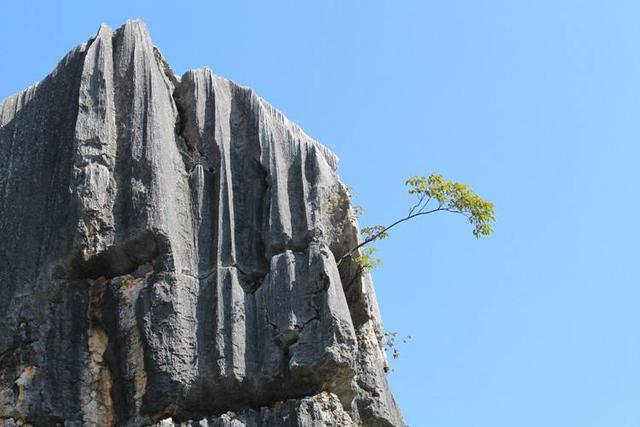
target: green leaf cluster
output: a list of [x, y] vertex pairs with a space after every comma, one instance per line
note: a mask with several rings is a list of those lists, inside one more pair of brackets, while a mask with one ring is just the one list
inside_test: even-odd
[[437, 210], [444, 210], [465, 215], [473, 226], [473, 234], [477, 238], [491, 234], [493, 230], [492, 224], [495, 220], [494, 215], [494, 207], [493, 203], [486, 201], [479, 196], [466, 184], [444, 179], [442, 175], [435, 173], [427, 177], [421, 176], [412, 176], [406, 181], [406, 185], [409, 187], [408, 192], [419, 197], [421, 203], [425, 198], [427, 203], [432, 200], [436, 201], [439, 205]]
[[374, 255], [376, 248], [375, 246], [368, 246], [360, 250], [360, 254], [354, 259], [355, 261], [362, 270], [367, 271], [380, 266], [382, 262], [380, 258]]
[[385, 226], [379, 225], [373, 225], [375, 226], [363, 227], [361, 230], [361, 234], [364, 240], [368, 240], [372, 239], [375, 240], [387, 238], [388, 234]]

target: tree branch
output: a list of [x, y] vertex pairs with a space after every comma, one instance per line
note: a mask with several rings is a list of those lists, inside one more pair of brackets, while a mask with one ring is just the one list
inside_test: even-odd
[[385, 227], [380, 231], [372, 235], [359, 244], [354, 247], [341, 256], [337, 261], [337, 265], [340, 266], [343, 260], [351, 255], [356, 251], [362, 247], [378, 239], [382, 235], [392, 228], [400, 224], [416, 217], [434, 213], [440, 211], [446, 211], [458, 213], [462, 213], [464, 212], [451, 210], [447, 208], [443, 208], [441, 204], [436, 208], [431, 210], [425, 211], [419, 211], [415, 213], [411, 213], [405, 217]]
[[[417, 203], [411, 208], [408, 214], [410, 216], [414, 211], [416, 209], [421, 205], [425, 197], [425, 195], [423, 192], [419, 197], [419, 199]], [[431, 198], [429, 196], [429, 199], [425, 205], [429, 203], [429, 201]], [[421, 208], [422, 209], [425, 207]]]

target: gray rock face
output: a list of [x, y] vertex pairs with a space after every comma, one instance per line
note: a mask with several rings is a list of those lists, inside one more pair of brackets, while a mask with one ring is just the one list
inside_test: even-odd
[[178, 79], [152, 44], [143, 23], [133, 20], [114, 32], [104, 25], [93, 39], [71, 51], [45, 80], [0, 104], [0, 421], [0, 425], [106, 425], [320, 426], [339, 425], [399, 426], [404, 424], [387, 386], [380, 317], [370, 277], [359, 274], [349, 258], [338, 267], [335, 260], [356, 244], [358, 232], [347, 194], [336, 173], [337, 158], [251, 91], [204, 70], [190, 71]]
[[356, 426], [349, 414], [345, 411], [336, 395], [324, 392], [315, 396], [298, 399], [292, 399], [285, 402], [279, 402], [271, 407], [262, 407], [255, 410], [244, 410], [237, 412], [228, 412], [217, 417], [175, 423], [170, 419], [163, 420], [154, 426], [161, 427], [173, 427], [177, 426], [184, 427], [208, 426], [215, 427], [248, 427], [277, 426], [294, 427], [298, 426], [319, 427], [348, 426]]

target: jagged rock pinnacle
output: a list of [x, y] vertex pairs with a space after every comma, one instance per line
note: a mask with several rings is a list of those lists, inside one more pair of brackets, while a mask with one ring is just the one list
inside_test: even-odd
[[321, 426], [340, 425], [399, 426], [404, 424], [387, 386], [380, 317], [369, 275], [355, 275], [356, 266], [347, 261], [338, 268], [335, 260], [357, 242], [357, 228], [346, 192], [337, 175], [337, 158], [252, 91], [204, 70], [189, 71], [178, 79], [153, 44], [142, 21], [130, 21], [114, 32], [104, 24], [90, 41], [72, 50], [42, 82], [0, 103], [0, 425], [192, 425], [202, 419], [219, 426]]

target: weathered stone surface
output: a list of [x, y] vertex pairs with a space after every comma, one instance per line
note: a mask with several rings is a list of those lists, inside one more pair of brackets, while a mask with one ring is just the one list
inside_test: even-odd
[[0, 424], [25, 423], [36, 425], [199, 425], [234, 426], [274, 425], [309, 426], [344, 425], [398, 426], [404, 424], [386, 383], [381, 321], [369, 275], [358, 275], [350, 259], [337, 266], [336, 259], [357, 243], [357, 231], [347, 194], [336, 173], [337, 158], [250, 90], [203, 70], [190, 71], [178, 79], [152, 44], [143, 23], [131, 20], [115, 32], [103, 25], [93, 39], [71, 51], [45, 80], [0, 104], [0, 420]]
[[358, 426], [345, 410], [335, 394], [323, 392], [317, 395], [300, 399], [292, 399], [285, 402], [278, 402], [269, 407], [263, 407], [252, 410], [244, 410], [237, 412], [228, 412], [218, 417], [174, 423], [171, 419], [162, 420], [154, 427], [197, 427], [261, 427], [265, 426], [292, 427], [298, 426], [313, 427], [332, 427], [336, 426], [345, 427]]

